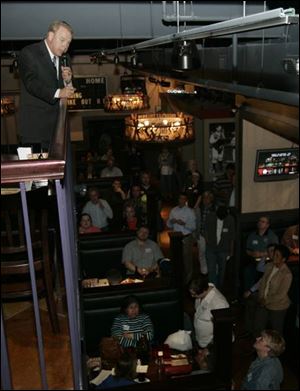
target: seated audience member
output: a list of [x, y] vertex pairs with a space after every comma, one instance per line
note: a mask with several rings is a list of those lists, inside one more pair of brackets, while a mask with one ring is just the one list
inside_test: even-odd
[[146, 226], [142, 226], [138, 228], [136, 235], [136, 239], [130, 242], [124, 247], [122, 257], [122, 262], [125, 266], [128, 274], [135, 274], [139, 277], [147, 278], [155, 276], [159, 278], [160, 274], [158, 263], [159, 260], [164, 257], [158, 244], [152, 240], [148, 239], [149, 235], [149, 228]]
[[206, 256], [208, 271], [208, 276], [209, 280], [216, 285], [218, 289], [223, 289], [226, 266], [228, 259], [233, 256], [234, 250], [235, 226], [234, 218], [228, 214], [227, 208], [223, 206], [219, 206], [215, 212], [212, 212], [207, 215], [206, 221], [204, 229], [204, 234], [206, 242]]
[[108, 146], [106, 152], [101, 156], [100, 160], [104, 162], [105, 162], [110, 158], [114, 158], [113, 154], [113, 150], [111, 146]]
[[127, 352], [123, 352], [114, 369], [114, 373], [109, 375], [101, 384], [94, 388], [99, 389], [103, 389], [119, 387], [135, 384], [134, 379], [136, 376], [136, 369], [137, 361], [136, 356]]
[[287, 246], [290, 252], [291, 256], [290, 258], [299, 260], [299, 224], [295, 225], [294, 225], [287, 228], [283, 235], [281, 242], [283, 245]]
[[159, 199], [159, 191], [156, 187], [152, 185], [151, 180], [151, 176], [149, 172], [147, 171], [143, 171], [140, 175], [140, 187], [142, 192], [148, 196], [146, 197], [154, 201], [158, 201]]
[[128, 194], [128, 198], [125, 203], [125, 206], [130, 205], [134, 207], [136, 216], [141, 223], [143, 224], [147, 224], [147, 196], [144, 194], [142, 194], [141, 187], [138, 185], [133, 185], [130, 190]]
[[150, 343], [153, 339], [154, 334], [153, 325], [149, 316], [141, 311], [141, 307], [137, 297], [133, 296], [126, 296], [123, 300], [120, 311], [120, 314], [116, 316], [113, 323], [111, 331], [111, 335], [118, 338], [120, 345], [125, 348], [128, 347], [136, 347], [139, 340], [144, 336]]
[[270, 220], [268, 216], [260, 216], [257, 225], [257, 230], [252, 232], [247, 238], [246, 247], [246, 253], [250, 258], [250, 262], [246, 266], [244, 270], [244, 289], [247, 290], [260, 278], [258, 273], [264, 271], [265, 258], [268, 256], [267, 247], [270, 244], [275, 244], [279, 242], [276, 234], [271, 230], [270, 225]]
[[88, 192], [89, 197], [90, 201], [87, 202], [84, 207], [82, 212], [90, 215], [93, 223], [97, 227], [103, 229], [101, 230], [106, 230], [108, 227], [108, 219], [113, 219], [113, 212], [110, 206], [106, 200], [100, 198], [99, 190], [96, 188], [90, 188]]
[[112, 187], [110, 190], [107, 194], [107, 200], [113, 211], [113, 218], [110, 223], [110, 226], [113, 230], [120, 231], [122, 227], [123, 213], [123, 206], [126, 198], [126, 194], [122, 187], [121, 181], [119, 179], [115, 179], [112, 183]]
[[288, 294], [292, 280], [292, 274], [285, 262], [289, 256], [289, 251], [287, 247], [277, 243], [274, 248], [273, 262], [266, 265], [265, 271], [263, 276], [260, 280], [258, 286], [258, 291], [256, 297], [257, 303], [254, 320], [254, 336], [258, 336], [261, 332], [264, 329], [270, 324], [271, 328], [282, 334], [283, 330], [284, 322], [287, 310], [290, 304], [290, 300]]
[[86, 213], [82, 213], [80, 219], [79, 233], [82, 234], [94, 233], [101, 232], [101, 229], [97, 227], [92, 225], [92, 220], [90, 215]]
[[123, 217], [123, 229], [127, 230], [125, 229], [136, 231], [136, 230], [139, 225], [138, 219], [137, 219], [134, 207], [131, 205], [126, 205], [124, 210]]
[[278, 357], [285, 351], [285, 342], [282, 336], [276, 330], [264, 330], [256, 340], [253, 346], [256, 349], [257, 357], [251, 364], [241, 387], [242, 390], [280, 390], [280, 385], [283, 380], [283, 371], [281, 363]]
[[115, 164], [115, 160], [113, 157], [109, 157], [107, 160], [107, 167], [106, 167], [101, 170], [101, 174], [100, 176], [101, 178], [110, 177], [119, 177], [124, 175], [120, 169], [121, 168], [116, 167]]
[[212, 366], [212, 358], [213, 332], [214, 328], [213, 323], [213, 317], [211, 311], [217, 309], [228, 308], [229, 305], [226, 299], [218, 289], [213, 284], [208, 282], [208, 277], [206, 276], [200, 275], [200, 277], [194, 280], [192, 280], [189, 286], [189, 290], [191, 295], [195, 300], [194, 328], [196, 340], [200, 348], [196, 357], [196, 360], [202, 369], [205, 369]]

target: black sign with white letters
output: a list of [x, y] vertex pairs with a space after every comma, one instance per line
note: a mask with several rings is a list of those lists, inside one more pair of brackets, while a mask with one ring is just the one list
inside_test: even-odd
[[74, 96], [68, 99], [68, 107], [69, 111], [75, 110], [98, 109], [103, 109], [104, 107], [103, 101], [106, 94], [106, 78], [99, 76], [92, 76], [80, 77], [75, 76], [73, 79], [73, 85], [76, 89]]

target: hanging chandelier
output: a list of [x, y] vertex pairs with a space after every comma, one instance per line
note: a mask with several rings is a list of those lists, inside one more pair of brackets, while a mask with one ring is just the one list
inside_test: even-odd
[[125, 117], [125, 137], [131, 141], [140, 142], [153, 142], [157, 143], [166, 142], [172, 142], [193, 141], [194, 139], [193, 117], [180, 113], [159, 113], [157, 114], [133, 114], [129, 117]]
[[149, 99], [147, 95], [138, 93], [136, 94], [125, 94], [107, 95], [104, 99], [104, 110], [110, 112], [127, 111], [131, 111], [145, 109], [149, 108]]

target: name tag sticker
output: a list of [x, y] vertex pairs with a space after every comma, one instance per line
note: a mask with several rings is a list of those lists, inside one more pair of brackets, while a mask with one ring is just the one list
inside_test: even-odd
[[292, 235], [292, 239], [294, 240], [298, 240], [298, 235]]
[[123, 330], [125, 331], [129, 331], [130, 327], [129, 325], [123, 325]]
[[151, 253], [152, 251], [152, 249], [150, 248], [146, 248], [145, 251], [145, 253]]
[[228, 232], [228, 228], [223, 228], [223, 232]]
[[252, 244], [257, 245], [258, 243], [258, 241], [257, 240], [253, 240], [252, 243]]

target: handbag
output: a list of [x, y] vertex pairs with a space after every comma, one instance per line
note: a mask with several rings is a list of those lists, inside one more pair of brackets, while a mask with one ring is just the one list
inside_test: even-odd
[[170, 348], [175, 349], [181, 351], [187, 351], [192, 349], [192, 345], [191, 336], [190, 338], [191, 331], [182, 330], [178, 330], [178, 331], [168, 336], [164, 343], [170, 346]]

